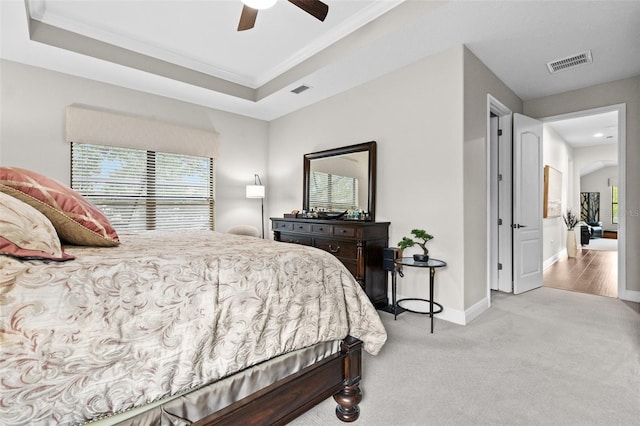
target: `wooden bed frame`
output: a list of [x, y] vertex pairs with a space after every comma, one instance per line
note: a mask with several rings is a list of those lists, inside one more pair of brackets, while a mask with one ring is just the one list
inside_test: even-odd
[[363, 396], [360, 389], [362, 342], [350, 335], [341, 342], [341, 351], [279, 381], [194, 423], [198, 426], [213, 425], [284, 425], [332, 395], [337, 403], [336, 416], [344, 422], [352, 422], [358, 419], [360, 411], [358, 405]]

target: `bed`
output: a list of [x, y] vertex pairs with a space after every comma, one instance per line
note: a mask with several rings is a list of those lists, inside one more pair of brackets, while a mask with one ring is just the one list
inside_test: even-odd
[[309, 247], [210, 231], [172, 232], [155, 231], [120, 236], [120, 245], [113, 247], [84, 247], [67, 245], [64, 249], [67, 259], [61, 262], [19, 259], [0, 254], [0, 418], [3, 424], [187, 424], [284, 424], [333, 394], [337, 403], [336, 414], [343, 421], [356, 421], [359, 411], [362, 349], [375, 355], [386, 341], [386, 332], [375, 309], [348, 270], [331, 254]]

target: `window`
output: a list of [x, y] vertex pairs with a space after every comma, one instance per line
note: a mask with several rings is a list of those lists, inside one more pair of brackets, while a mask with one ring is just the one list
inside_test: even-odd
[[612, 190], [611, 196], [612, 202], [612, 224], [617, 224], [618, 222], [618, 186], [611, 186]]
[[214, 160], [210, 158], [89, 144], [72, 143], [71, 184], [72, 188], [84, 196], [104, 213], [118, 231], [166, 230], [171, 229], [213, 229], [214, 221]]
[[309, 208], [322, 209], [329, 211], [345, 210], [358, 208], [357, 203], [358, 181], [354, 178], [314, 171], [311, 177], [309, 203]]

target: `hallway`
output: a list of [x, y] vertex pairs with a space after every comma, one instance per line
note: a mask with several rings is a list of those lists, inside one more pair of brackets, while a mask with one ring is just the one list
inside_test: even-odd
[[544, 271], [543, 286], [548, 287], [585, 293], [610, 297], [617, 297], [618, 293], [617, 269], [618, 251], [591, 250], [583, 248], [576, 258], [563, 258]]

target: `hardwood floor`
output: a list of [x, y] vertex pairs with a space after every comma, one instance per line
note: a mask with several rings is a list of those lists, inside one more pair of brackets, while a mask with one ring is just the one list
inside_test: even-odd
[[543, 286], [609, 297], [617, 297], [617, 259], [618, 255], [617, 251], [608, 251], [583, 249], [577, 258], [563, 258], [544, 271]]

